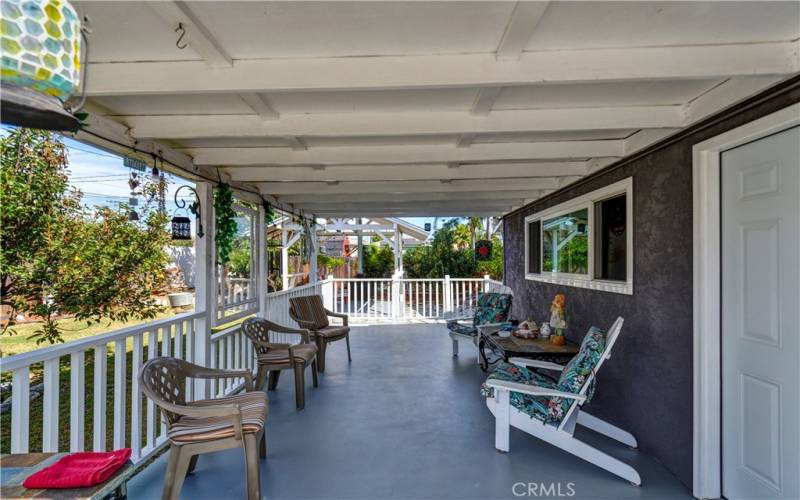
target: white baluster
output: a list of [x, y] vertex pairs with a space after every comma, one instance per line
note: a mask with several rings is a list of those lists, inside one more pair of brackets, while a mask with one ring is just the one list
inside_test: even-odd
[[184, 322], [180, 321], [174, 324], [175, 331], [174, 342], [174, 356], [179, 359], [184, 359], [183, 346], [183, 323]]
[[70, 354], [70, 452], [78, 452], [84, 450], [85, 428], [85, 386], [84, 373], [85, 369], [84, 365], [85, 361], [84, 351]]
[[[146, 444], [148, 449], [151, 450], [155, 447], [156, 419], [156, 410], [155, 405], [152, 399], [147, 398], [147, 415]], [[148, 361], [157, 357], [158, 333], [157, 329], [154, 329], [149, 332], [148, 339]]]
[[132, 452], [132, 456], [134, 460], [138, 459], [141, 455], [142, 396], [139, 381], [139, 375], [142, 365], [143, 351], [143, 334], [136, 334], [133, 338], [132, 365], [131, 378], [131, 413], [130, 440]]
[[94, 348], [94, 403], [93, 426], [93, 450], [102, 452], [106, 451], [106, 403], [107, 359], [107, 345], [103, 344]]
[[59, 363], [60, 359], [56, 357], [44, 361], [44, 381], [42, 447], [42, 452], [58, 452], [59, 407]]
[[114, 449], [118, 449], [125, 448], [126, 412], [126, 383], [127, 379], [126, 366], [126, 339], [120, 339], [115, 341], [114, 354], [114, 386], [113, 443]]
[[29, 365], [12, 371], [12, 398], [11, 421], [11, 453], [27, 453], [29, 445], [29, 406], [30, 398], [29, 375]]

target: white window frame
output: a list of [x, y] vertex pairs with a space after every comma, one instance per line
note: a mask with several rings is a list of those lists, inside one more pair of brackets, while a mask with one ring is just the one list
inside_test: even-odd
[[[525, 275], [528, 280], [631, 295], [633, 294], [633, 264], [634, 260], [633, 243], [633, 178], [629, 177], [622, 180], [547, 209], [527, 216], [524, 221], [525, 245]], [[540, 221], [540, 232], [544, 230], [544, 220], [560, 216], [584, 208], [588, 210], [588, 227], [589, 231], [588, 252], [588, 274], [575, 274], [559, 272], [548, 272], [543, 270], [544, 251], [541, 247], [539, 252], [540, 260], [540, 273], [532, 273], [529, 268], [529, 256], [530, 248], [529, 227], [531, 222]], [[606, 280], [595, 278], [595, 241], [596, 235], [594, 215], [595, 203], [619, 196], [626, 195], [626, 281]], [[539, 240], [541, 246], [544, 239], [541, 232]]]

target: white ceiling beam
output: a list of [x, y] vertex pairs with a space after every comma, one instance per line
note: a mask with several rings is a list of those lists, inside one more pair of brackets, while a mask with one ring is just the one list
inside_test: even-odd
[[280, 166], [250, 167], [236, 167], [224, 169], [234, 180], [248, 182], [283, 181], [384, 181], [459, 179], [483, 179], [506, 178], [572, 176], [585, 174], [587, 169], [586, 162], [548, 162], [544, 163], [465, 164], [461, 164], [456, 168], [450, 168], [447, 164], [338, 166], [330, 166], [321, 171], [315, 167], [305, 166], [284, 167]]
[[[523, 199], [536, 198], [542, 195], [541, 190], [523, 190], [519, 191], [483, 191], [459, 192], [436, 192], [392, 194], [380, 193], [363, 193], [358, 195], [358, 202], [376, 202], [381, 203], [388, 200], [412, 202], [445, 201], [452, 201], [456, 200], [467, 201], [502, 199]], [[329, 194], [325, 195], [313, 194], [300, 194], [296, 195], [285, 195], [280, 198], [282, 202], [298, 204], [319, 202], [332, 203], [349, 203], [353, 201], [353, 196], [349, 194]]]
[[476, 138], [476, 134], [463, 134], [465, 135], [460, 135], [455, 145], [459, 148], [467, 148], [471, 146]]
[[257, 113], [262, 120], [275, 120], [279, 118], [279, 114], [271, 107], [263, 95], [256, 93], [244, 93], [239, 94], [240, 98]]
[[[414, 207], [400, 207], [388, 209], [378, 207], [364, 211], [362, 215], [377, 217], [417, 217], [428, 216], [451, 217], [474, 216], [501, 216], [517, 208], [517, 206], [511, 206], [507, 208], [485, 208], [474, 206], [456, 206], [434, 207], [427, 208], [425, 207], [418, 206]], [[345, 209], [320, 212], [316, 215], [323, 217], [341, 215], [353, 215], [353, 209], [348, 210], [345, 206]]]
[[485, 143], [475, 144], [468, 148], [459, 148], [454, 145], [441, 144], [437, 145], [365, 146], [339, 147], [312, 147], [300, 152], [287, 148], [254, 147], [250, 148], [190, 148], [181, 150], [192, 156], [195, 164], [222, 166], [253, 165], [299, 165], [372, 164], [389, 163], [398, 164], [421, 163], [450, 163], [531, 160], [555, 160], [584, 159], [596, 157], [618, 157], [623, 155], [623, 140], [598, 140], [594, 141], [564, 141], [521, 143]]
[[[174, 29], [181, 23], [186, 33], [181, 43], [186, 43], [203, 58], [206, 64], [212, 68], [233, 68], [233, 60], [226, 52], [205, 26], [199, 20], [184, 1], [150, 1], [146, 3]], [[180, 33], [175, 33], [176, 40]]]
[[255, 115], [142, 115], [119, 117], [131, 127], [136, 137], [180, 139], [202, 137], [258, 137], [273, 136], [302, 137], [306, 136], [323, 137], [438, 135], [570, 131], [681, 127], [684, 121], [684, 111], [681, 105], [664, 106], [633, 106], [586, 108], [568, 108], [494, 111], [483, 116], [462, 112], [347, 113], [285, 114], [278, 120], [265, 121]]
[[498, 60], [515, 60], [519, 59], [548, 7], [550, 2], [520, 1], [516, 3], [496, 52], [496, 56]]
[[624, 154], [626, 156], [642, 149], [676, 132], [681, 129], [675, 128], [660, 128], [658, 129], [649, 129], [641, 130], [633, 134], [624, 140]]
[[478, 115], [488, 115], [492, 108], [496, 100], [502, 91], [502, 87], [483, 87], [478, 90], [477, 94], [472, 106], [471, 113]]
[[766, 76], [759, 77], [742, 77], [732, 78], [711, 89], [689, 102], [685, 107], [685, 121], [687, 125], [696, 122], [759, 92], [783, 79], [782, 77]]
[[532, 178], [530, 179], [499, 179], [477, 180], [457, 180], [442, 182], [420, 181], [362, 182], [269, 182], [256, 184], [262, 193], [276, 196], [298, 194], [323, 194], [396, 193], [451, 192], [484, 191], [488, 189], [503, 190], [526, 190], [553, 189], [558, 187], [558, 183], [555, 178]]
[[530, 84], [665, 79], [723, 78], [733, 76], [774, 75], [790, 74], [800, 70], [799, 57], [792, 42], [666, 47], [591, 49], [524, 52], [517, 62], [497, 61], [493, 54], [311, 58], [297, 59], [258, 59], [234, 60], [232, 68], [222, 71], [210, 68], [204, 61], [117, 62], [89, 63], [86, 93], [90, 96], [233, 92], [238, 93], [290, 91], [377, 90], [410, 88], [483, 87], [498, 87]]
[[303, 141], [297, 137], [292, 135], [287, 136], [283, 137], [287, 144], [292, 150], [299, 151], [303, 151], [307, 149], [307, 147]]

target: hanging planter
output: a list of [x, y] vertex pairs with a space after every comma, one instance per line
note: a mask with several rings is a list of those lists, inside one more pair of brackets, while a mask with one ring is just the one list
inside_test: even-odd
[[492, 242], [488, 240], [478, 240], [475, 245], [475, 256], [476, 260], [481, 261], [486, 261], [491, 260], [492, 248]]
[[79, 118], [64, 110], [64, 103], [78, 91], [81, 78], [81, 24], [74, 8], [66, 0], [3, 0], [2, 5], [2, 121], [9, 124], [40, 129], [77, 131], [79, 127]]

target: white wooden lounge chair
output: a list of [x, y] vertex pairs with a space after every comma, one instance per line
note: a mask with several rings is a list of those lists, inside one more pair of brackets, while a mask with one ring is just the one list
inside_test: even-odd
[[[512, 357], [509, 363], [500, 363], [484, 384], [483, 390], [488, 407], [495, 417], [495, 446], [498, 451], [508, 452], [510, 426], [515, 427], [629, 481], [637, 486], [641, 484], [641, 478], [633, 467], [581, 441], [574, 437], [575, 424], [581, 425], [636, 449], [638, 445], [633, 435], [583, 411], [580, 407], [592, 396], [595, 375], [605, 360], [609, 358], [622, 326], [623, 318], [619, 317], [605, 336], [598, 328], [592, 328], [584, 339], [579, 354], [565, 366], [547, 362]], [[562, 373], [557, 384], [529, 368], [545, 369]]]

